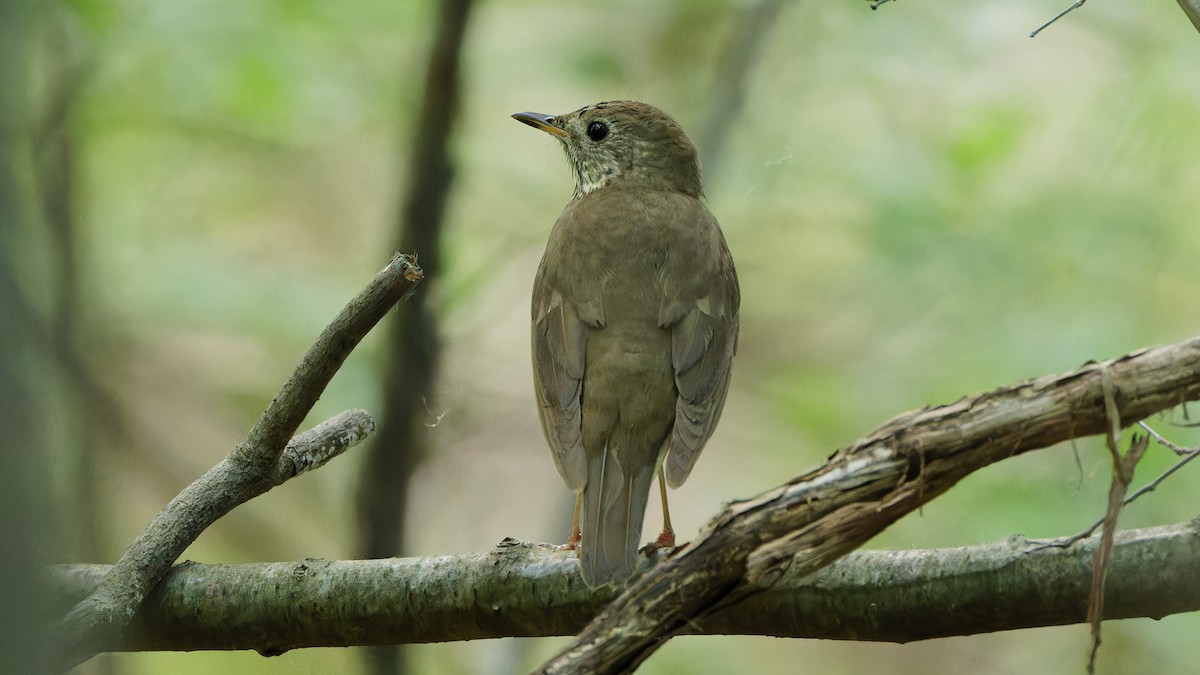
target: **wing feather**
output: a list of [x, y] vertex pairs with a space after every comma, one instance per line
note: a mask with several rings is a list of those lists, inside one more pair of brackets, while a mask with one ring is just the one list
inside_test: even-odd
[[557, 469], [571, 490], [580, 490], [586, 482], [587, 463], [583, 447], [581, 405], [588, 328], [570, 304], [565, 301], [560, 292], [548, 284], [543, 265], [535, 282], [533, 299], [532, 344], [534, 382], [541, 425]]
[[732, 258], [715, 220], [700, 203], [696, 203], [706, 227], [699, 233], [700, 249], [682, 258], [676, 268], [669, 265], [664, 271], [664, 295], [659, 324], [672, 327], [672, 358], [677, 389], [676, 416], [668, 453], [664, 460], [664, 474], [669, 485], [676, 488], [685, 481], [719, 420], [728, 391], [732, 359], [736, 351], [739, 322], [740, 291]]

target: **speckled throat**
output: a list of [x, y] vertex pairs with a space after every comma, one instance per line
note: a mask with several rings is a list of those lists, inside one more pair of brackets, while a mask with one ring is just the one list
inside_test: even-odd
[[594, 152], [590, 153], [582, 153], [578, 145], [565, 141], [564, 146], [576, 175], [576, 184], [574, 196], [578, 198], [605, 186], [615, 177], [621, 175], [622, 169], [615, 159], [605, 153]]

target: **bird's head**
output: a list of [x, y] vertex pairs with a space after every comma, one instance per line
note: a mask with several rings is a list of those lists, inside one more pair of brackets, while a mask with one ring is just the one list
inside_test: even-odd
[[702, 191], [699, 161], [695, 147], [676, 121], [655, 107], [637, 101], [609, 101], [595, 104], [570, 113], [556, 116], [528, 112], [516, 113], [513, 118], [550, 134], [562, 142], [577, 177], [575, 196], [581, 196], [608, 185], [628, 184], [649, 189], [680, 192], [699, 197]]

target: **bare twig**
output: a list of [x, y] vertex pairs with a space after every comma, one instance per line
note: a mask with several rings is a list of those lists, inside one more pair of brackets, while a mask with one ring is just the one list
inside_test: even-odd
[[[1175, 451], [1182, 450], [1187, 453], [1178, 461], [1154, 479], [1125, 498], [1122, 504], [1122, 508], [1132, 503], [1142, 496], [1153, 491], [1170, 476], [1197, 457], [1200, 457], [1200, 447], [1189, 450], [1171, 442], [1165, 439], [1143, 422], [1138, 422], [1139, 426], [1145, 430], [1160, 443]], [[1077, 534], [1040, 544], [1044, 547], [1067, 547], [1089, 537], [1105, 523], [1105, 518], [1100, 518]]]
[[1198, 32], [1200, 30], [1200, 0], [1178, 0], [1179, 5]]
[[1121, 425], [1120, 416], [1116, 402], [1117, 390], [1112, 381], [1110, 371], [1106, 370], [1102, 372], [1101, 386], [1104, 399], [1105, 414], [1110, 423], [1106, 437], [1113, 464], [1113, 474], [1100, 541], [1092, 558], [1092, 580], [1088, 597], [1088, 621], [1090, 625], [1091, 643], [1087, 664], [1088, 673], [1095, 673], [1095, 661], [1101, 642], [1101, 625], [1103, 618], [1104, 594], [1119, 515], [1136, 466], [1148, 447], [1150, 437], [1134, 435], [1129, 449], [1124, 456], [1120, 455], [1118, 444]]
[[[1167, 478], [1200, 455], [1200, 446], [1182, 458], [1150, 482], [1127, 497], [1121, 506], [1126, 506], [1145, 494], [1153, 491]], [[1091, 530], [1098, 526], [1104, 521], [1100, 520]], [[1090, 531], [1084, 535], [1088, 536], [1092, 533]]]
[[1067, 14], [1081, 7], [1087, 0], [1076, 0], [1078, 1], [1065, 9], [1053, 18], [1034, 30], [1030, 34], [1031, 38], [1035, 37], [1043, 30], [1059, 20]]
[[1144, 421], [1141, 421], [1137, 424], [1144, 430], [1159, 444], [1169, 449], [1177, 455], [1182, 456], [1190, 455], [1196, 453], [1200, 448], [1186, 448], [1170, 441], [1162, 436]]
[[295, 476], [319, 468], [338, 455], [366, 439], [375, 429], [374, 419], [366, 410], [352, 409], [343, 412], [317, 425], [289, 441], [278, 461], [272, 479], [273, 485], [278, 485]]
[[[1116, 450], [1115, 440], [1109, 435], [1109, 448], [1114, 458], [1113, 475], [1105, 517], [1074, 538], [1077, 540], [1088, 536], [1103, 524], [1104, 532], [1092, 562], [1093, 581], [1090, 593], [1088, 614], [1092, 637], [1087, 664], [1088, 673], [1095, 673], [1095, 661], [1101, 641], [1101, 625], [1112, 537], [1120, 510], [1144, 494], [1152, 491], [1165, 479], [1200, 454], [1200, 447], [1190, 450], [1177, 445], [1164, 438], [1142, 420], [1138, 425], [1147, 432], [1150, 436], [1135, 437], [1128, 452], [1122, 458]], [[1124, 496], [1132, 480], [1134, 468], [1144, 453], [1151, 437], [1177, 454], [1185, 456], [1152, 481], [1128, 497]]]
[[[288, 441], [353, 348], [392, 306], [411, 292], [423, 275], [410, 256], [397, 255], [339, 314], [304, 355], [299, 365], [243, 441], [222, 461], [182, 491], [161, 511], [132, 543], [95, 592], [70, 611], [61, 624], [59, 667], [67, 669], [114, 645], [148, 592], [163, 578], [179, 555], [202, 531], [232, 508], [272, 488], [276, 479], [296, 474], [294, 460], [306, 464], [303, 451], [286, 457], [287, 469], [278, 466]], [[349, 415], [353, 429], [342, 435], [347, 441], [361, 438], [365, 429], [358, 414]], [[332, 456], [337, 443], [327, 443], [326, 451], [308, 453], [311, 467]]]

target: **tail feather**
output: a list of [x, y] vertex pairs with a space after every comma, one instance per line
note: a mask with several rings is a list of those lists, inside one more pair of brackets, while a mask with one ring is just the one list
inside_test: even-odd
[[645, 466], [623, 467], [614, 459], [612, 448], [605, 448], [604, 452], [589, 458], [588, 478], [584, 488], [584, 520], [580, 548], [581, 573], [585, 583], [592, 587], [614, 582], [622, 583], [632, 575], [641, 536], [645, 510], [656, 466], [654, 462], [646, 462]]

